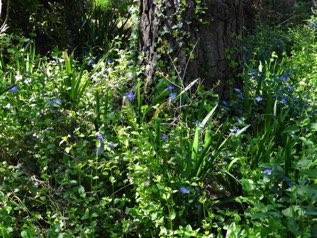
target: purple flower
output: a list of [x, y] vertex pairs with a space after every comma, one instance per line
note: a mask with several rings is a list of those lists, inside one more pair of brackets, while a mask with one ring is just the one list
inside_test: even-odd
[[288, 76], [284, 74], [284, 75], [281, 76], [280, 79], [282, 82], [286, 82], [288, 77]]
[[11, 85], [9, 91], [9, 92], [14, 93], [15, 93], [19, 90], [19, 86], [17, 85]]
[[236, 126], [234, 126], [234, 127], [230, 129], [231, 133], [236, 134], [239, 130], [240, 129]]
[[97, 132], [96, 135], [97, 139], [100, 141], [104, 140], [103, 139], [103, 135], [101, 133]]
[[101, 155], [104, 151], [104, 147], [103, 136], [100, 132], [97, 132], [96, 135], [98, 141], [99, 141], [98, 143], [98, 147], [94, 149], [94, 151], [97, 155]]
[[260, 96], [256, 96], [255, 100], [258, 102], [260, 102], [264, 99]]
[[177, 94], [175, 93], [170, 93], [169, 96], [168, 100], [169, 99], [170, 100], [174, 100], [177, 96]]
[[106, 61], [108, 63], [112, 63], [114, 61], [110, 58], [107, 58]]
[[172, 92], [175, 88], [175, 86], [171, 85], [170, 85], [167, 87], [168, 91]]
[[228, 101], [226, 100], [221, 100], [221, 103], [225, 106], [229, 105], [228, 104]]
[[283, 104], [287, 104], [288, 102], [288, 100], [284, 95], [281, 100]]
[[161, 137], [161, 139], [166, 140], [170, 137], [166, 134], [162, 134]]
[[242, 93], [241, 89], [238, 88], [234, 88], [234, 91], [237, 93], [241, 94]]
[[291, 76], [292, 72], [293, 71], [288, 71], [290, 72], [287, 72], [282, 75], [281, 75], [280, 79], [282, 82], [286, 82], [289, 77]]
[[135, 94], [131, 91], [128, 92], [124, 94], [125, 98], [126, 96], [129, 101], [130, 101], [134, 100], [135, 96]]
[[62, 105], [62, 101], [60, 99], [56, 98], [55, 98], [51, 100], [50, 101], [49, 103], [50, 107], [60, 107]]
[[190, 191], [187, 187], [183, 186], [181, 188], [180, 186], [179, 192], [183, 194], [189, 194], [190, 192]]
[[312, 22], [309, 24], [309, 28], [313, 29], [314, 31], [317, 27], [317, 22]]
[[287, 85], [287, 88], [290, 89], [288, 90], [292, 92], [294, 89], [292, 85]]
[[264, 173], [262, 174], [271, 175], [272, 171], [272, 169], [270, 168], [266, 169], [262, 172]]

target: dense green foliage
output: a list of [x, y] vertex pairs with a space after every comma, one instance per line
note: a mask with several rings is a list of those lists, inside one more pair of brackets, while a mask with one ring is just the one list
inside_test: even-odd
[[119, 37], [122, 42], [127, 42], [130, 32], [128, 21], [130, 15], [129, 8], [131, 0], [112, 1], [108, 0], [70, 0], [66, 1], [50, 0], [16, 0], [14, 1], [2, 1], [3, 5], [2, 19], [8, 16], [7, 23], [9, 26], [6, 33], [12, 33], [16, 35], [22, 35], [26, 37], [31, 38], [36, 42], [37, 47], [37, 51], [43, 55], [48, 54], [55, 49], [67, 49], [74, 52], [77, 57], [83, 57], [90, 53], [96, 56], [102, 55], [109, 51], [113, 40]]
[[[246, 39], [241, 77], [244, 83], [243, 88], [232, 88], [230, 100], [222, 100], [211, 90], [207, 90], [197, 80], [185, 86], [172, 70], [168, 76], [164, 72], [154, 86], [149, 96], [144, 94], [142, 68], [136, 63], [135, 34], [131, 37], [129, 46], [121, 37], [114, 39], [117, 33], [127, 29], [118, 27], [123, 22], [117, 17], [104, 18], [101, 10], [91, 16], [83, 42], [89, 42], [86, 53], [78, 58], [68, 51], [53, 50], [45, 56], [38, 55], [34, 41], [14, 34], [1, 33], [0, 88], [0, 237], [231, 237], [317, 237], [317, 161], [317, 121], [316, 107], [317, 79], [317, 60], [316, 55], [317, 19], [313, 16], [296, 24], [272, 26], [267, 23], [259, 22], [256, 29]], [[108, 26], [112, 24], [116, 31], [105, 31], [99, 29], [99, 24]], [[105, 47], [95, 34], [109, 39]], [[133, 14], [129, 21], [136, 24]], [[143, 57], [144, 52], [139, 52], [139, 60]], [[96, 52], [94, 46], [103, 50]]]

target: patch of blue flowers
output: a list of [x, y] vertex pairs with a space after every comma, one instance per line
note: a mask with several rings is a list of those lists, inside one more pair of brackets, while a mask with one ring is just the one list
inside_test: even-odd
[[123, 95], [130, 101], [133, 101], [135, 97], [135, 94], [131, 91], [128, 92]]
[[181, 186], [179, 190], [180, 193], [183, 194], [189, 194], [190, 193], [190, 189], [189, 189], [186, 187], [185, 186]]
[[10, 86], [8, 91], [11, 93], [15, 93], [18, 92], [19, 88], [19, 86], [15, 84], [16, 85], [12, 85]]

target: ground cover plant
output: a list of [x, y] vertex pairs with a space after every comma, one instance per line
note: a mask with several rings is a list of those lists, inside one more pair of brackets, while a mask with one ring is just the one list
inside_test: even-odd
[[[317, 19], [314, 15], [296, 24], [272, 26], [263, 21], [246, 40], [242, 69], [239, 76], [243, 79], [243, 87], [231, 87], [229, 99], [220, 98], [213, 90], [208, 89], [197, 79], [185, 86], [174, 67], [168, 74], [161, 72], [149, 95], [144, 91], [143, 68], [136, 61], [142, 61], [143, 51], [136, 60], [135, 36], [132, 32], [131, 41], [122, 48], [122, 39], [118, 39], [106, 45], [107, 53], [94, 57], [94, 48], [84, 57], [76, 58], [74, 51], [56, 50], [45, 56], [38, 55], [35, 43], [30, 39], [2, 32], [0, 36], [1, 45], [0, 68], [0, 237], [245, 237], [317, 237], [317, 173], [317, 134], [316, 93], [317, 89], [316, 26]], [[132, 14], [130, 21], [136, 21]]]

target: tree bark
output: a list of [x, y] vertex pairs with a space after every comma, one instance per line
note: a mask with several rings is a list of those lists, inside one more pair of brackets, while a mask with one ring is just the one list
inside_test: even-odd
[[[239, 61], [239, 49], [240, 45], [234, 37], [241, 32], [244, 19], [243, 14], [242, 1], [238, 0], [229, 0], [225, 1], [213, 0], [209, 0], [207, 5], [208, 9], [205, 14], [204, 19], [208, 24], [198, 26], [198, 32], [194, 36], [198, 44], [195, 50], [195, 58], [191, 65], [190, 70], [191, 79], [192, 78], [200, 77], [204, 79], [208, 87], [214, 87], [218, 82], [220, 83], [216, 90], [222, 95], [226, 93], [226, 89], [229, 84], [229, 80], [237, 81], [237, 75], [234, 74], [234, 69], [230, 67], [230, 61]], [[229, 60], [226, 50], [229, 51], [234, 48], [234, 55], [231, 55]], [[236, 84], [239, 82], [234, 82], [232, 83]], [[202, 66], [204, 67], [202, 71]]]
[[264, 1], [259, 1], [261, 2], [260, 4], [263, 9], [267, 10], [271, 10], [284, 13], [286, 12], [290, 12], [296, 3], [296, 0], [268, 0]]
[[[145, 74], [148, 81], [155, 81], [155, 74], [158, 57], [158, 50], [164, 42], [168, 42], [168, 47], [173, 50], [169, 54], [173, 60], [179, 74], [184, 82], [188, 83], [198, 78], [202, 79], [207, 86], [211, 88], [217, 85], [216, 90], [221, 96], [225, 95], [230, 80], [234, 80], [233, 84], [237, 83], [237, 74], [230, 66], [231, 62], [239, 59], [239, 54], [237, 53], [228, 58], [227, 52], [229, 48], [239, 50], [239, 45], [235, 39], [234, 36], [240, 33], [244, 23], [243, 4], [243, 0], [206, 0], [205, 3], [207, 8], [202, 16], [203, 23], [199, 23], [195, 14], [196, 2], [193, 0], [187, 0], [186, 5], [182, 5], [179, 0], [162, 0], [160, 4], [153, 0], [140, 0], [140, 48], [145, 51]], [[194, 56], [187, 65], [189, 54], [188, 47], [195, 45], [192, 52]], [[178, 34], [172, 31], [180, 25], [182, 30], [187, 34]], [[186, 9], [181, 12], [182, 17], [181, 22], [177, 14], [181, 9]], [[171, 60], [166, 58], [164, 62], [169, 61], [166, 65], [172, 65]], [[162, 54], [159, 54], [159, 59], [162, 60]]]
[[146, 82], [152, 81], [154, 76], [154, 71], [156, 60], [155, 48], [158, 31], [158, 26], [159, 22], [156, 16], [156, 10], [157, 4], [151, 0], [141, 0], [139, 5], [140, 21], [140, 50], [146, 53], [145, 60], [145, 70]]

